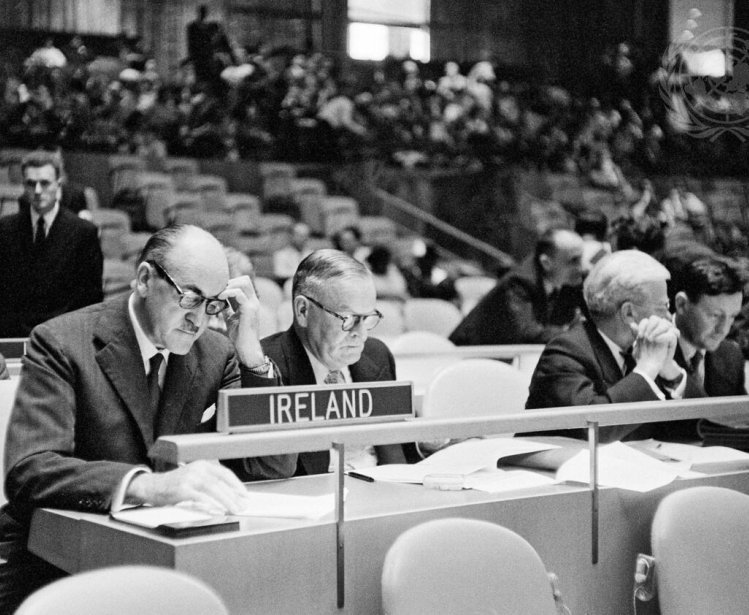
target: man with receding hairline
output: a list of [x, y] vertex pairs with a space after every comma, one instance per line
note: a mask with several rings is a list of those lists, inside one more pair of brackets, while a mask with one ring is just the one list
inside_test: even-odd
[[535, 344], [544, 343], [576, 321], [579, 315], [581, 299], [579, 293], [582, 275], [583, 240], [578, 234], [566, 229], [552, 229], [543, 234], [537, 242], [534, 254], [502, 277], [494, 288], [477, 303], [449, 336], [450, 340], [457, 345], [508, 344]]
[[[104, 513], [127, 504], [167, 505], [187, 502], [204, 509], [239, 512], [247, 505], [245, 487], [230, 469], [212, 461], [196, 461], [165, 472], [153, 467], [147, 453], [159, 435], [215, 431], [215, 407], [219, 389], [240, 386], [266, 386], [278, 383], [257, 336], [259, 303], [249, 276], [231, 278], [222, 245], [208, 232], [193, 226], [173, 226], [158, 231], [149, 239], [138, 261], [132, 295], [97, 304], [51, 320], [36, 327], [31, 333], [8, 429], [5, 452], [5, 491], [9, 501], [0, 514], [0, 551], [5, 560], [0, 567], [0, 612], [7, 612], [35, 588], [61, 573], [25, 550], [28, 528], [34, 509], [45, 506]], [[263, 478], [274, 471], [276, 457], [243, 460], [244, 478]], [[209, 316], [224, 312], [228, 317], [228, 337], [208, 329]]]
[[[546, 345], [533, 374], [526, 408], [533, 409], [683, 398], [686, 390], [686, 373], [674, 359], [679, 333], [672, 321], [667, 291], [668, 270], [650, 256], [637, 250], [623, 250], [604, 257], [592, 268], [583, 285], [583, 292], [590, 319], [555, 337]], [[646, 426], [639, 430], [636, 424], [600, 428], [601, 442], [615, 441], [636, 433], [640, 437], [648, 437]], [[585, 433], [571, 430], [564, 434], [585, 437]]]
[[[284, 385], [305, 385], [395, 380], [395, 364], [393, 356], [384, 343], [369, 336], [369, 332], [380, 322], [381, 315], [376, 309], [376, 292], [371, 272], [360, 262], [338, 250], [322, 249], [312, 253], [301, 262], [294, 276], [292, 285], [293, 325], [287, 330], [262, 339], [263, 347], [278, 369]], [[346, 447], [344, 469], [351, 470], [386, 463], [404, 463], [406, 459], [402, 445]], [[328, 450], [286, 456], [290, 465], [287, 471], [291, 474], [315, 474], [329, 471], [333, 464]]]

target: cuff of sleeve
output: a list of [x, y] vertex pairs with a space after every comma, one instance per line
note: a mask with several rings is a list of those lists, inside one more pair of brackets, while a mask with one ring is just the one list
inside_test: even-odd
[[127, 507], [125, 500], [127, 491], [127, 489], [135, 476], [144, 473], [153, 473], [150, 468], [143, 466], [137, 466], [127, 472], [120, 482], [113, 496], [110, 507], [110, 512], [117, 512]]
[[663, 400], [667, 399], [664, 392], [660, 389], [654, 380], [647, 374], [637, 368], [635, 368], [632, 373], [635, 373], [641, 376], [647, 382], [651, 389], [658, 398], [658, 399]]

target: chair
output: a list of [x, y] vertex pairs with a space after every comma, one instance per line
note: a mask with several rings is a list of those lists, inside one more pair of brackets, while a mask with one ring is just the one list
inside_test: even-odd
[[462, 319], [462, 315], [459, 309], [453, 304], [445, 300], [430, 298], [411, 298], [404, 303], [404, 315], [406, 332], [418, 330], [429, 331], [448, 337]]
[[168, 615], [228, 615], [228, 610], [216, 592], [204, 582], [185, 573], [166, 568], [149, 566], [115, 566], [84, 572], [60, 579], [36, 591], [23, 602], [15, 615], [45, 615], [52, 613], [59, 615]]
[[448, 352], [456, 348], [450, 340], [443, 336], [429, 331], [409, 331], [403, 333], [393, 340], [390, 346], [391, 351], [395, 354], [402, 353], [422, 353], [426, 354], [434, 352], [438, 353], [443, 352]]
[[192, 158], [174, 157], [168, 157], [163, 162], [163, 168], [172, 178], [176, 190], [185, 191], [193, 190], [193, 178], [200, 173], [198, 161]]
[[470, 311], [482, 297], [495, 287], [497, 283], [497, 279], [489, 276], [464, 276], [455, 280], [455, 289], [460, 300], [460, 308], [462, 313], [466, 314]]
[[388, 218], [383, 216], [361, 216], [357, 223], [359, 229], [361, 233], [363, 244], [371, 246], [379, 245], [392, 246], [397, 237], [397, 230], [395, 222]]
[[312, 228], [312, 232], [318, 232], [325, 236], [330, 237], [337, 231], [348, 226], [358, 225], [359, 219], [359, 207], [357, 201], [351, 197], [341, 196], [325, 196], [320, 201], [321, 209], [322, 229], [316, 229]]
[[296, 176], [296, 170], [293, 165], [285, 163], [259, 163], [259, 171], [262, 178], [263, 188], [263, 198], [268, 199], [272, 197], [282, 197], [291, 195], [292, 185], [292, 181]]
[[120, 260], [124, 258], [126, 251], [125, 238], [129, 235], [131, 227], [131, 223], [129, 215], [125, 212], [121, 210], [111, 209], [99, 209], [91, 211], [91, 222], [98, 227], [101, 247], [103, 255], [105, 259], [111, 259]]
[[285, 299], [278, 307], [277, 314], [278, 331], [286, 331], [293, 323], [294, 318], [293, 311], [293, 305], [291, 299]]
[[215, 175], [200, 174], [193, 176], [191, 181], [193, 190], [200, 194], [203, 201], [204, 207], [207, 211], [223, 211], [227, 209], [227, 203], [226, 199], [227, 189], [227, 182], [225, 178]]
[[261, 304], [267, 306], [275, 313], [279, 306], [284, 301], [283, 290], [274, 280], [261, 276], [256, 276], [253, 282], [256, 292]]
[[511, 530], [486, 521], [462, 518], [448, 518], [429, 521], [408, 529], [397, 538], [386, 554], [381, 578], [382, 612], [386, 615], [431, 615], [465, 613], [491, 613], [499, 615], [557, 615], [553, 585], [542, 561], [533, 547], [523, 538]]
[[[528, 374], [498, 360], [479, 358], [471, 358], [453, 362], [436, 373], [426, 389], [420, 415], [429, 418], [437, 418], [479, 416], [494, 416], [502, 414], [523, 412], [527, 400], [530, 378]], [[513, 434], [500, 434], [508, 437]]]
[[405, 332], [405, 326], [403, 312], [403, 305], [401, 301], [391, 300], [378, 300], [376, 307], [383, 314], [383, 318], [371, 334], [373, 337], [382, 338], [396, 338]]
[[137, 175], [147, 170], [147, 165], [144, 159], [135, 155], [119, 155], [111, 155], [107, 157], [109, 176], [109, 182], [112, 190], [112, 194], [116, 194], [121, 190], [128, 188], [138, 188]]
[[678, 491], [665, 496], [658, 506], [651, 527], [652, 550], [655, 561], [657, 594], [661, 615], [693, 615], [709, 613], [736, 615], [746, 613], [749, 602], [749, 585], [746, 581], [749, 576], [749, 496], [726, 488], [707, 486], [699, 486]]
[[22, 148], [3, 148], [0, 152], [0, 168], [3, 172], [3, 181], [13, 184], [22, 184], [23, 178], [21, 167], [23, 158], [33, 150]]
[[102, 277], [104, 298], [106, 299], [124, 292], [131, 290], [131, 284], [135, 277], [135, 268], [132, 262], [110, 258], [103, 259], [103, 273]]
[[12, 214], [17, 212], [19, 207], [19, 199], [24, 190], [22, 184], [6, 183], [0, 183], [0, 215], [4, 216]]

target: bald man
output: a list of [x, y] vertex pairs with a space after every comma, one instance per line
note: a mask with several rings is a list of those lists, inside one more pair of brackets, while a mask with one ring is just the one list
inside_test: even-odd
[[[263, 386], [277, 384], [257, 334], [259, 304], [249, 277], [231, 278], [223, 247], [212, 235], [192, 225], [163, 228], [150, 238], [137, 262], [134, 291], [129, 297], [93, 305], [46, 322], [32, 330], [7, 433], [5, 456], [5, 490], [9, 501], [0, 514], [0, 550], [5, 561], [0, 567], [0, 612], [10, 612], [27, 594], [61, 573], [25, 550], [28, 527], [34, 509], [45, 506], [105, 513], [125, 503], [167, 505], [189, 500], [204, 508], [236, 513], [246, 505], [246, 490], [235, 474], [226, 467], [210, 461], [197, 461], [169, 471], [156, 471], [147, 453], [159, 435], [215, 431], [215, 407], [219, 389], [240, 386]], [[261, 479], [275, 458], [258, 458], [242, 464], [247, 473]], [[227, 314], [229, 337], [208, 329], [209, 315]]]
[[488, 294], [482, 298], [450, 335], [450, 340], [457, 345], [515, 344], [533, 344], [546, 343], [556, 334], [567, 328], [578, 318], [582, 301], [581, 295], [583, 240], [577, 233], [563, 229], [553, 229], [545, 233], [538, 241], [533, 256], [506, 274]]

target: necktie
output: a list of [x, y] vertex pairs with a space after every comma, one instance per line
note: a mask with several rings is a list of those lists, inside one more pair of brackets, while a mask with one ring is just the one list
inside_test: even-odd
[[636, 365], [636, 361], [632, 354], [631, 349], [625, 351], [621, 351], [621, 355], [624, 360], [623, 372], [625, 376], [632, 372]]
[[324, 384], [332, 384], [345, 383], [345, 378], [343, 374], [340, 370], [331, 370], [326, 376], [324, 380]]
[[704, 356], [701, 351], [697, 351], [690, 360], [689, 365], [690, 374], [694, 377], [702, 384], [703, 379], [701, 370], [701, 366]]
[[147, 383], [150, 403], [150, 407], [155, 425], [158, 413], [160, 393], [159, 380], [159, 370], [164, 358], [162, 353], [157, 353], [149, 359], [150, 366], [150, 370], [147, 377]]
[[35, 226], [34, 243], [39, 246], [46, 238], [46, 227], [45, 220], [43, 216], [39, 216]]

